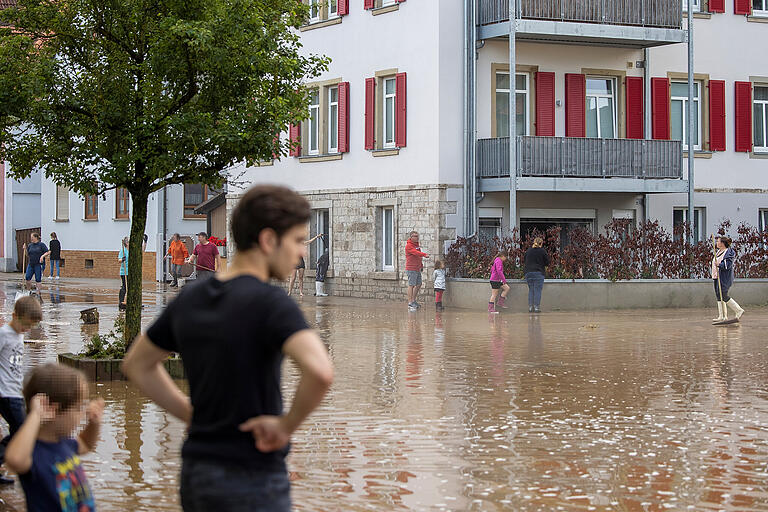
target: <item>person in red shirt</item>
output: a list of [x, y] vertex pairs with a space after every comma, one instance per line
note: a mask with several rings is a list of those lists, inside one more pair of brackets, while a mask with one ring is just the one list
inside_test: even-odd
[[422, 284], [422, 276], [423, 264], [422, 259], [430, 257], [427, 253], [421, 252], [419, 244], [419, 235], [417, 231], [412, 231], [406, 244], [405, 252], [406, 258], [406, 264], [405, 268], [408, 279], [408, 305], [410, 309], [416, 309], [420, 307], [417, 301], [418, 294]]
[[195, 264], [198, 280], [208, 279], [218, 272], [221, 266], [221, 261], [217, 246], [208, 241], [208, 234], [204, 232], [197, 233], [199, 244], [194, 248], [192, 256], [188, 257], [186, 262]]

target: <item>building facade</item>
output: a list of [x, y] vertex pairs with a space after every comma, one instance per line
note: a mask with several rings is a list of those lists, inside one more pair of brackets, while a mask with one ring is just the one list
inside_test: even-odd
[[[694, 188], [696, 237], [703, 240], [723, 219], [765, 228], [768, 214], [768, 181], [764, 175], [768, 148], [768, 77], [752, 53], [740, 50], [768, 42], [766, 1], [694, 0], [694, 180], [690, 181], [687, 162], [688, 106], [686, 21], [680, 0], [601, 1], [519, 0], [511, 7], [508, 0], [441, 0], [439, 9], [429, 2], [370, 0], [360, 3], [306, 0], [312, 4], [312, 19], [300, 30], [305, 51], [330, 56], [330, 69], [307, 87], [310, 100], [309, 119], [284, 134], [297, 144], [290, 156], [243, 171], [250, 183], [282, 183], [306, 195], [313, 209], [310, 233], [326, 232], [328, 242], [316, 241], [310, 249], [309, 267], [326, 247], [331, 253], [330, 289], [337, 295], [402, 297], [405, 240], [412, 229], [421, 232], [423, 249], [431, 255], [427, 269], [456, 236], [491, 236], [554, 226], [599, 230], [612, 219], [657, 220], [668, 230], [687, 219], [689, 186]], [[243, 189], [230, 188], [226, 202], [230, 211]]]
[[22, 271], [23, 259], [22, 252], [24, 243], [29, 243], [31, 232], [40, 232], [41, 224], [41, 177], [38, 172], [23, 180], [15, 180], [8, 177], [11, 165], [7, 162], [0, 162], [0, 199], [2, 203], [0, 214], [2, 218], [2, 231], [0, 231], [0, 271], [7, 272]]

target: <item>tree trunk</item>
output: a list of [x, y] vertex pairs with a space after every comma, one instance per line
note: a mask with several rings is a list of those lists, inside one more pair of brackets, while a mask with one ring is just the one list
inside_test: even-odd
[[125, 336], [126, 346], [129, 346], [141, 331], [141, 308], [142, 302], [143, 252], [142, 248], [147, 218], [148, 195], [143, 193], [131, 194], [132, 204], [132, 217], [130, 234], [127, 285]]

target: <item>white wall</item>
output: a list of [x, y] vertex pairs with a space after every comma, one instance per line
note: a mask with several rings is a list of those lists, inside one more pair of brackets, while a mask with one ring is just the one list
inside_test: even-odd
[[[343, 23], [300, 33], [306, 53], [324, 54], [332, 58], [329, 70], [316, 80], [339, 78], [350, 83], [350, 151], [339, 161], [300, 164], [297, 158], [285, 157], [273, 166], [250, 169], [245, 176], [250, 183], [270, 182], [286, 184], [300, 191], [337, 188], [382, 187], [413, 184], [431, 184], [449, 181], [460, 184], [461, 170], [462, 91], [461, 54], [463, 35], [461, 28], [462, 5], [459, 0], [441, 0], [439, 11], [433, 2], [414, 1], [401, 3], [397, 11], [375, 16], [363, 9], [361, 1], [350, 3], [350, 14], [341, 18]], [[374, 158], [364, 147], [364, 82], [377, 71], [391, 68], [407, 73], [407, 146], [396, 156]]]

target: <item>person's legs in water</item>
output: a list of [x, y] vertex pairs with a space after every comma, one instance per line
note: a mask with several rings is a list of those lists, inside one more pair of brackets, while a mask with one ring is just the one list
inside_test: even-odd
[[540, 272], [536, 272], [534, 278], [534, 312], [540, 312], [540, 307], [542, 295], [544, 279], [544, 275]]
[[305, 272], [304, 268], [302, 268], [298, 270], [298, 288], [300, 297], [304, 296], [303, 290], [304, 280], [304, 274]]
[[124, 306], [126, 306], [127, 296], [127, 282], [126, 275], [120, 275], [121, 279], [122, 289], [124, 290], [124, 294], [123, 299], [121, 303]]
[[292, 273], [290, 277], [289, 284], [288, 295], [291, 295], [294, 287], [294, 285], [298, 271], [298, 269], [295, 269]]
[[534, 284], [533, 277], [531, 272], [525, 274], [525, 278], [528, 288], [529, 293], [528, 294], [528, 300], [529, 312], [534, 312], [534, 303], [535, 305], [534, 299], [535, 295], [534, 288]]
[[740, 307], [740, 306], [733, 298], [729, 298], [726, 303], [726, 307], [730, 308], [733, 312], [737, 320], [741, 318], [744, 313], [744, 309]]
[[496, 282], [491, 282], [492, 289], [490, 299], [489, 298], [488, 311], [490, 313], [497, 313], [495, 305], [496, 303], [496, 299], [499, 293], [500, 287], [499, 285], [498, 288]]
[[39, 264], [38, 265], [34, 265], [33, 272], [34, 272], [35, 282], [35, 287], [38, 292], [40, 291], [40, 284], [42, 280], [42, 266], [43, 265]]
[[509, 285], [507, 283], [503, 283], [501, 287], [501, 295], [498, 300], [497, 302], [497, 306], [503, 308], [503, 309], [507, 309], [507, 307], [505, 303], [506, 297], [510, 289]]
[[443, 309], [442, 302], [443, 290], [439, 289], [435, 289], [435, 298], [436, 308], [439, 312]]

